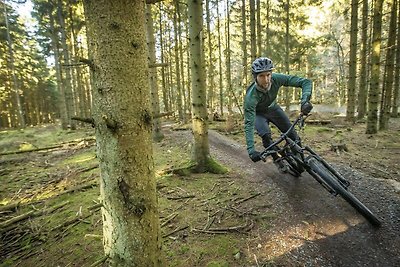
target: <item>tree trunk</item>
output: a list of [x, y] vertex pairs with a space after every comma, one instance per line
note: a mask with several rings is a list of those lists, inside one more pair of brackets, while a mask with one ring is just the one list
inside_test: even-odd
[[357, 57], [357, 45], [358, 23], [358, 0], [352, 0], [351, 5], [351, 19], [350, 42], [350, 47], [349, 70], [349, 76], [347, 84], [347, 106], [346, 119], [349, 121], [354, 123], [355, 109], [355, 95], [356, 79]]
[[220, 27], [221, 29], [220, 21], [219, 6], [217, 3], [216, 7], [217, 13], [217, 22], [218, 42], [218, 52], [219, 60], [218, 58], [219, 68], [219, 104], [221, 118], [224, 114], [223, 105], [223, 79], [222, 60], [222, 49], [221, 36], [221, 32]]
[[[170, 110], [168, 92], [165, 69], [164, 66], [161, 70], [162, 86], [163, 102], [164, 106], [164, 110], [165, 112], [169, 112]], [[164, 46], [165, 48], [164, 39], [164, 35], [162, 19], [163, 13], [163, 8], [162, 10], [163, 5], [161, 2], [159, 7], [160, 11], [159, 22], [160, 38], [159, 36], [160, 48], [161, 60], [161, 64], [165, 64]]]
[[253, 61], [256, 59], [257, 55], [256, 36], [256, 24], [255, 17], [256, 19], [255, 8], [255, 0], [249, 0], [250, 6], [250, 35], [251, 53], [251, 60]]
[[[289, 14], [290, 8], [290, 0], [286, 0], [285, 9], [286, 16], [285, 21], [286, 30], [285, 35], [285, 70], [286, 74], [289, 74], [290, 70], [290, 55], [289, 38], [290, 34], [289, 30], [290, 22], [290, 18]], [[292, 89], [288, 88], [284, 91], [284, 99], [285, 107], [286, 111], [289, 111], [290, 107], [290, 97]]]
[[384, 82], [382, 90], [382, 101], [379, 123], [379, 130], [387, 130], [388, 128], [391, 108], [393, 91], [394, 67], [395, 54], [396, 36], [397, 9], [397, 0], [392, 0], [390, 4], [391, 8], [391, 15], [389, 29], [389, 33], [387, 45], [386, 56], [385, 71], [385, 75]]
[[[71, 128], [72, 129], [76, 129], [76, 122], [70, 119], [75, 116], [75, 110], [74, 93], [72, 85], [72, 81], [71, 68], [67, 67], [65, 71], [66, 76], [64, 82], [65, 95], [67, 111], [67, 116], [68, 122]], [[66, 34], [66, 30], [62, 4], [61, 0], [58, 0], [57, 12], [60, 25], [61, 41], [62, 48], [64, 60], [64, 64], [70, 65], [69, 49], [68, 48]]]
[[399, 98], [400, 88], [400, 1], [398, 1], [398, 12], [397, 33], [397, 38], [396, 55], [396, 59], [395, 76], [394, 74], [395, 79], [394, 84], [394, 89], [393, 87], [394, 92], [391, 117], [398, 117]]
[[368, 90], [367, 77], [367, 67], [368, 39], [368, 0], [363, 0], [362, 17], [362, 28], [361, 41], [360, 64], [361, 67], [360, 72], [359, 84], [358, 103], [358, 107], [357, 112], [358, 110], [357, 119], [363, 119], [366, 113], [367, 97]]
[[61, 126], [64, 130], [68, 129], [68, 117], [67, 106], [65, 97], [65, 93], [60, 64], [59, 46], [57, 34], [55, 30], [55, 24], [54, 17], [51, 10], [49, 10], [49, 14], [50, 24], [49, 23], [50, 31], [52, 48], [54, 56], [55, 68], [57, 85], [59, 96], [59, 109], [61, 122]]
[[210, 0], [206, 0], [206, 20], [208, 39], [208, 61], [208, 75], [207, 73], [208, 80], [207, 84], [208, 88], [207, 103], [208, 108], [213, 114], [214, 112], [214, 91], [215, 87], [214, 74], [215, 71], [212, 53], [213, 51], [211, 35], [211, 26], [210, 9], [209, 4], [210, 6]]
[[256, 30], [257, 32], [256, 37], [257, 35], [257, 50], [256, 57], [260, 57], [262, 54], [262, 36], [261, 32], [262, 27], [261, 18], [261, 2], [260, 0], [256, 0], [256, 4], [257, 8], [256, 10], [257, 24]]
[[151, 132], [152, 127], [149, 88], [147, 49], [145, 32], [145, 2], [141, 1], [116, 0], [112, 1], [100, 0], [85, 0], [84, 4], [86, 17], [90, 57], [93, 63], [91, 69], [93, 88], [93, 117], [95, 124], [98, 157], [101, 171], [100, 188], [102, 207], [104, 246], [105, 254], [108, 258], [111, 266], [164, 266], [161, 255], [161, 243], [154, 169], [153, 162]]
[[203, 27], [202, 14], [203, 16], [202, 7], [202, 1], [194, 0], [188, 0], [189, 33], [190, 47], [190, 66], [192, 70], [191, 72], [192, 94], [192, 127], [194, 138], [194, 142], [193, 159], [197, 165], [196, 170], [202, 172], [207, 171], [208, 160], [210, 156], [209, 152], [208, 131], [208, 123], [206, 104], [206, 93], [204, 63], [204, 58], [202, 44], [202, 33]]
[[248, 85], [249, 81], [248, 80], [249, 73], [248, 75], [248, 66], [247, 60], [248, 56], [247, 51], [247, 27], [246, 20], [247, 22], [246, 15], [246, 0], [242, 0], [241, 13], [242, 26], [241, 24], [242, 32], [242, 41], [241, 46], [243, 54], [242, 59], [242, 68], [243, 70], [242, 75], [242, 79], [241, 79], [243, 87]]
[[375, 0], [374, 3], [373, 24], [372, 43], [371, 66], [371, 74], [369, 96], [368, 100], [369, 106], [367, 121], [367, 125], [366, 134], [373, 134], [377, 133], [378, 113], [379, 91], [380, 66], [381, 44], [382, 22], [382, 12], [383, 0]]
[[19, 93], [17, 77], [16, 79], [16, 73], [14, 60], [13, 43], [11, 37], [9, 24], [8, 19], [7, 5], [3, 2], [6, 28], [7, 36], [7, 42], [10, 61], [9, 62], [12, 78], [13, 81], [12, 86], [15, 98], [15, 102], [13, 102], [17, 105], [15, 107], [18, 120], [18, 125], [21, 129], [26, 127], [25, 122], [25, 118], [21, 101]]
[[[161, 126], [159, 116], [160, 112], [159, 101], [158, 89], [157, 78], [157, 71], [156, 67], [152, 67], [150, 67], [149, 72], [149, 82], [150, 86], [151, 98], [152, 113], [154, 118], [153, 121], [153, 140], [157, 141], [161, 141], [163, 138], [163, 134], [161, 130]], [[156, 51], [155, 42], [153, 21], [151, 9], [151, 5], [147, 3], [146, 8], [146, 17], [147, 35], [149, 54], [149, 65], [154, 66], [156, 63]]]
[[180, 11], [179, 5], [179, 1], [178, 0], [174, 0], [175, 9], [173, 21], [174, 27], [174, 31], [175, 51], [174, 49], [175, 55], [175, 66], [176, 86], [177, 90], [176, 91], [176, 104], [178, 111], [179, 119], [182, 123], [185, 119], [184, 118], [182, 95], [181, 78], [180, 73], [181, 75], [180, 68], [179, 50], [178, 31], [178, 25], [179, 21], [178, 20], [177, 15]]

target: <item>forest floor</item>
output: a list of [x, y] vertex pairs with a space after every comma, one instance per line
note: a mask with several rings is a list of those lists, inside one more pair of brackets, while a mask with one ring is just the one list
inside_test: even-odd
[[[191, 132], [180, 125], [165, 122], [163, 130], [166, 137], [160, 142], [154, 144], [154, 153], [161, 228], [164, 242], [163, 247], [168, 266], [207, 266], [211, 267], [244, 266], [397, 266], [400, 261], [400, 169], [399, 165], [400, 143], [400, 119], [391, 119], [390, 130], [373, 135], [365, 134], [365, 124], [347, 125], [342, 118], [327, 114], [314, 114], [310, 119], [332, 121], [327, 125], [308, 124], [301, 134], [303, 143], [309, 145], [347, 177], [353, 185], [349, 189], [384, 221], [379, 230], [373, 227], [342, 199], [332, 196], [307, 174], [295, 179], [289, 175], [279, 173], [271, 162], [252, 163], [248, 158], [240, 119], [228, 133], [225, 122], [213, 122], [210, 126], [209, 138], [212, 156], [228, 168], [229, 172], [223, 175], [207, 174], [178, 175], [168, 172], [187, 161], [191, 151]], [[0, 153], [54, 146], [50, 149], [0, 156], [0, 266], [103, 266], [102, 225], [99, 207], [98, 161], [95, 155], [94, 129], [86, 128], [75, 131], [63, 131], [53, 125], [30, 128], [21, 131], [0, 131]], [[336, 152], [331, 151], [332, 144], [346, 144], [348, 151]]]

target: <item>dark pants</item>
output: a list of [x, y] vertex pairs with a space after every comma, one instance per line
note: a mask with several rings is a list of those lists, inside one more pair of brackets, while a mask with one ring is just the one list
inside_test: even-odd
[[[277, 105], [277, 107], [269, 111], [265, 114], [256, 114], [255, 125], [258, 134], [262, 139], [264, 148], [265, 147], [272, 143], [271, 134], [271, 130], [269, 126], [270, 122], [274, 124], [281, 132], [285, 132], [291, 127], [291, 123], [288, 117], [281, 107]], [[288, 136], [293, 140], [297, 140], [299, 138], [294, 128]]]

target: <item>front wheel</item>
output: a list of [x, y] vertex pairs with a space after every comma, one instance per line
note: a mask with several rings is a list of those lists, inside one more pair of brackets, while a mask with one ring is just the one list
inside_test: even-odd
[[369, 221], [372, 225], [377, 226], [381, 226], [381, 221], [362, 203], [351, 193], [345, 188], [342, 185], [336, 178], [328, 169], [325, 165], [316, 158], [312, 156], [307, 160], [310, 167], [311, 171], [315, 172], [319, 176], [320, 176], [325, 183], [335, 192], [340, 195], [344, 199]]

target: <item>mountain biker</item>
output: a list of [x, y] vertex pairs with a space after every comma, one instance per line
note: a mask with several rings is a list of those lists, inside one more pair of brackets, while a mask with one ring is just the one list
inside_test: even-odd
[[[261, 153], [256, 150], [254, 144], [254, 127], [262, 140], [263, 146], [266, 148], [272, 143], [271, 132], [269, 125], [270, 121], [282, 132], [286, 132], [292, 124], [288, 117], [276, 101], [279, 89], [283, 86], [290, 87], [298, 87], [302, 89], [301, 104], [301, 111], [305, 116], [310, 112], [313, 107], [310, 101], [312, 90], [312, 81], [308, 79], [300, 77], [278, 73], [273, 73], [274, 66], [272, 60], [266, 57], [261, 57], [254, 60], [251, 67], [254, 80], [247, 89], [244, 101], [245, 133], [248, 154], [253, 162], [261, 161]], [[278, 161], [279, 157], [277, 154], [272, 154], [274, 161], [280, 171], [285, 172], [285, 166], [282, 161]], [[297, 132], [293, 129], [289, 136], [293, 141], [298, 139]]]

